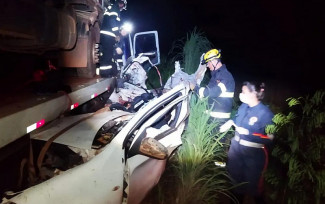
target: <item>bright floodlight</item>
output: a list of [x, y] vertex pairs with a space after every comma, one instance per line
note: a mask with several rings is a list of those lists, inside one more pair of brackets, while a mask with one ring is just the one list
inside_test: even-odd
[[131, 23], [127, 22], [125, 23], [124, 23], [122, 27], [126, 30], [125, 31], [129, 33], [132, 32], [133, 28], [133, 25]]

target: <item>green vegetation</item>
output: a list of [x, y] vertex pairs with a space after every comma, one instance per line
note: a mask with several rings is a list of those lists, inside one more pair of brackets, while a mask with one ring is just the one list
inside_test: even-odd
[[[199, 100], [194, 96], [191, 100], [191, 111], [186, 130], [182, 137], [183, 143], [176, 153], [170, 159], [167, 168], [158, 185], [151, 193], [151, 195], [144, 203], [175, 203], [179, 204], [216, 203], [221, 196], [226, 197], [231, 197], [228, 191], [231, 186], [228, 176], [224, 167], [215, 166], [214, 161], [225, 161], [226, 157], [225, 145], [219, 142], [220, 138], [224, 137], [226, 133], [211, 135], [212, 130], [219, 124], [213, 123], [208, 123], [209, 115], [203, 114], [208, 107], [206, 100]], [[165, 59], [160, 67], [166, 74], [163, 81], [165, 82], [170, 75], [174, 73], [174, 61], [179, 60], [184, 72], [191, 74], [196, 71], [200, 62], [200, 58], [202, 54], [211, 48], [211, 44], [204, 35], [196, 30], [187, 35], [186, 40], [181, 40], [176, 42], [171, 53], [179, 52], [169, 60]], [[154, 74], [148, 77], [154, 77]]]
[[192, 32], [187, 34], [186, 38], [175, 42], [171, 51], [171, 53], [175, 53], [174, 58], [173, 56], [172, 61], [175, 61], [180, 60], [181, 62], [181, 67], [185, 69], [183, 71], [189, 74], [190, 74], [194, 73], [197, 69], [200, 62], [200, 58], [202, 54], [206, 52], [212, 48], [212, 45], [210, 41], [206, 38], [202, 32], [197, 31], [196, 27]]
[[325, 118], [325, 91], [318, 91], [311, 97], [309, 96], [297, 98], [288, 98], [289, 112], [286, 114], [278, 112], [273, 119], [275, 125], [267, 126], [267, 132], [275, 134], [274, 146], [270, 160], [271, 162], [265, 176], [267, 181], [272, 188], [271, 191], [272, 193], [271, 198], [278, 203], [320, 203], [324, 202], [325, 194], [325, 159], [324, 155], [325, 145], [325, 134], [324, 130]]
[[232, 197], [228, 191], [231, 187], [230, 181], [224, 167], [219, 167], [214, 164], [215, 161], [225, 161], [226, 157], [226, 153], [224, 147], [219, 141], [227, 133], [219, 133], [215, 135], [211, 135], [212, 130], [219, 124], [215, 123], [209, 123], [209, 114], [202, 114], [207, 108], [207, 101], [198, 99], [192, 96], [190, 105], [191, 109], [187, 127], [182, 137], [182, 145], [170, 159], [167, 168], [158, 185], [154, 190], [149, 197], [154, 200], [148, 200], [144, 203], [165, 203], [186, 204], [209, 203], [218, 203], [221, 197]]
[[[325, 132], [324, 128], [325, 120], [325, 90], [318, 91], [312, 96], [287, 99], [289, 109], [282, 112], [272, 104], [268, 104], [276, 114], [273, 119], [274, 124], [267, 127], [266, 132], [275, 134], [275, 139], [271, 150], [269, 167], [265, 175], [267, 200], [271, 200], [271, 203], [325, 203]], [[175, 203], [179, 204], [188, 203], [223, 203], [218, 199], [222, 194], [232, 198], [228, 191], [231, 187], [225, 168], [216, 167], [212, 161], [224, 161], [226, 157], [225, 148], [218, 142], [218, 138], [226, 136], [222, 134], [210, 135], [211, 130], [218, 124], [209, 124], [207, 115], [202, 114], [206, 108], [205, 102], [192, 97], [191, 106], [191, 112], [186, 130], [183, 136], [183, 144], [174, 156], [170, 158], [165, 171], [158, 185], [144, 203]], [[164, 82], [174, 73], [174, 61], [180, 60], [185, 72], [192, 74], [197, 68], [201, 54], [211, 48], [211, 43], [200, 33], [195, 30], [186, 37], [187, 38], [176, 42], [171, 52], [175, 55], [170, 59], [165, 58], [159, 68]], [[238, 105], [235, 100], [232, 115], [238, 110]], [[153, 81], [157, 74], [150, 76]], [[209, 77], [204, 78], [203, 85]], [[227, 135], [232, 136], [232, 131]]]
[[189, 117], [189, 121], [188, 126], [183, 136], [183, 144], [177, 152], [177, 153], [174, 159], [177, 161], [173, 164], [178, 181], [175, 187], [176, 199], [176, 203], [182, 204], [195, 203], [216, 203], [218, 197], [222, 194], [228, 195], [227, 191], [230, 187], [229, 180], [225, 168], [215, 166], [214, 161], [225, 161], [226, 154], [222, 146], [218, 141], [221, 138], [226, 134], [211, 135], [212, 130], [219, 124], [213, 123], [209, 123], [209, 114], [201, 114], [208, 108], [206, 100], [198, 100], [193, 97], [191, 103], [191, 113]]

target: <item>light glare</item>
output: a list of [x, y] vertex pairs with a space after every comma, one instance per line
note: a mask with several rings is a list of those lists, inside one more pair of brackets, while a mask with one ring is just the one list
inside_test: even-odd
[[129, 33], [132, 32], [133, 28], [133, 25], [131, 23], [127, 22], [125, 22], [122, 27], [124, 30], [125, 28], [125, 31]]

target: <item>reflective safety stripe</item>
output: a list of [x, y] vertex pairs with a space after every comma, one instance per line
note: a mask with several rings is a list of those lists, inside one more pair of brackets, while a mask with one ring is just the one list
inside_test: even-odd
[[100, 68], [98, 69], [103, 70], [107, 70], [112, 68], [112, 66], [110, 65], [108, 66], [100, 66]]
[[117, 19], [115, 20], [120, 21], [120, 18], [118, 17], [115, 18]]
[[220, 83], [222, 82], [218, 83], [219, 88], [220, 86], [221, 92], [221, 93], [219, 97], [224, 98], [230, 98], [234, 97], [234, 92], [229, 92], [225, 91], [227, 90], [225, 85], [223, 84], [225, 83]]
[[112, 31], [116, 31], [120, 28], [117, 27], [114, 27], [113, 26]]
[[234, 96], [234, 92], [222, 92], [219, 97], [224, 98], [233, 98]]
[[118, 16], [118, 13], [116, 12], [105, 12], [104, 15], [112, 16], [113, 15]]
[[101, 30], [100, 33], [103, 34], [108, 35], [113, 37], [117, 37], [116, 36], [113, 32]]
[[246, 140], [240, 139], [241, 138], [237, 135], [234, 136], [235, 141], [239, 142], [239, 144], [244, 146], [258, 148], [264, 148], [264, 145], [259, 143], [251, 142]]
[[220, 86], [221, 92], [226, 92], [226, 90], [227, 90], [225, 85], [224, 84], [220, 82], [221, 83], [218, 83], [219, 88]]
[[225, 119], [230, 118], [231, 114], [232, 113], [217, 112], [211, 112], [209, 113], [209, 111], [206, 111], [207, 114], [211, 114], [210, 115], [210, 116], [216, 118], [220, 118]]
[[117, 59], [118, 64], [119, 63], [122, 63], [124, 61], [121, 59]]
[[100, 73], [100, 69], [98, 68], [96, 68], [96, 75], [99, 75]]
[[202, 86], [199, 90], [199, 97], [202, 98], [204, 97], [204, 92], [205, 88], [203, 87]]

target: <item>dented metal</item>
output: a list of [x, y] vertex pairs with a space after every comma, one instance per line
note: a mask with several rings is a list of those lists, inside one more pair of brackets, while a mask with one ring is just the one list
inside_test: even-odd
[[[68, 204], [113, 203], [111, 204], [124, 203], [139, 203], [153, 186], [157, 184], [166, 164], [165, 156], [170, 156], [171, 150], [178, 147], [181, 143], [181, 135], [185, 126], [185, 121], [189, 112], [189, 86], [180, 84], [171, 90], [159, 97], [152, 100], [148, 103], [134, 115], [112, 140], [109, 144], [102, 148], [101, 152], [94, 156], [88, 161], [80, 165], [63, 172], [52, 178], [37, 185], [31, 187], [23, 191], [19, 194], [8, 200], [4, 199], [2, 203], [10, 202], [22, 204], [29, 203], [33, 204], [37, 203], [58, 204], [56, 203]], [[68, 137], [76, 137], [80, 140], [89, 137], [85, 135], [97, 133], [96, 128], [101, 125], [96, 122], [103, 124], [117, 117], [114, 112], [103, 112], [94, 117], [88, 118], [72, 128], [80, 128], [77, 133], [66, 134], [60, 143], [68, 143], [72, 146], [83, 146], [88, 148], [89, 142], [85, 145], [77, 139]], [[141, 155], [140, 148], [149, 153], [150, 157]], [[53, 127], [52, 132], [59, 131], [58, 127]], [[47, 137], [43, 134], [42, 138]], [[156, 125], [162, 123], [163, 121], [163, 125]], [[149, 143], [145, 143], [146, 139]]]

